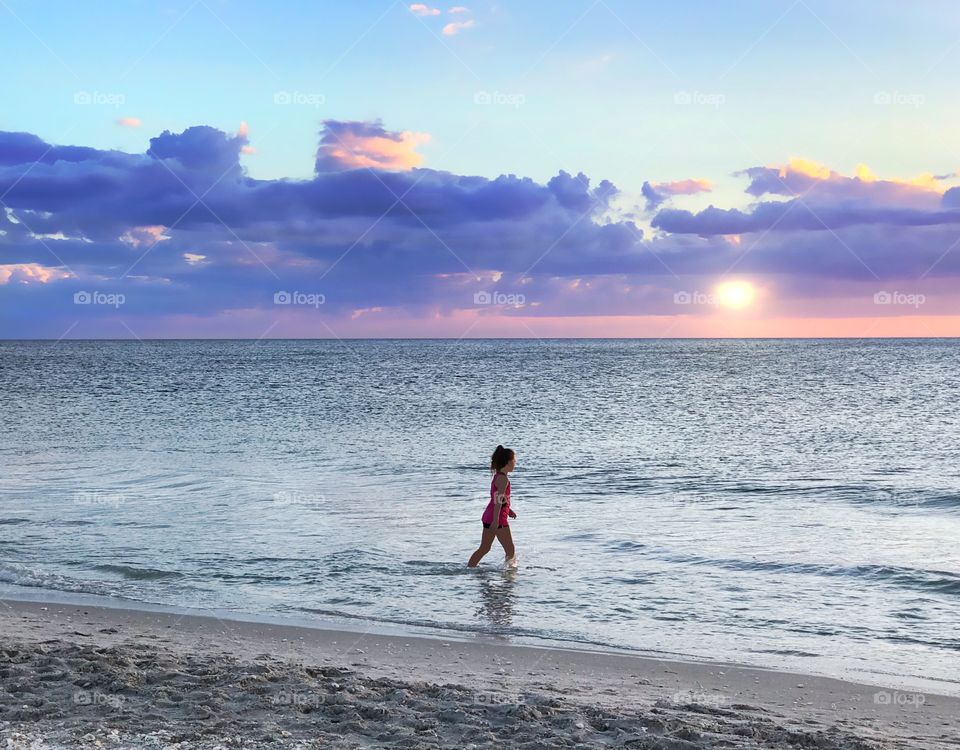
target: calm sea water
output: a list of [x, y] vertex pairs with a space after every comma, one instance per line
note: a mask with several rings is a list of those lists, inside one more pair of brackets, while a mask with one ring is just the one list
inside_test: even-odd
[[[502, 341], [0, 342], [0, 464], [0, 595], [34, 587], [173, 605], [323, 619], [342, 617], [733, 660], [831, 674], [898, 675], [945, 681], [941, 689], [956, 692], [960, 670], [960, 387], [960, 343], [952, 341]], [[498, 546], [475, 572], [463, 567], [477, 543], [489, 486], [488, 455], [499, 441], [518, 450], [512, 500], [520, 518], [511, 523], [521, 560], [517, 574], [504, 573]]]

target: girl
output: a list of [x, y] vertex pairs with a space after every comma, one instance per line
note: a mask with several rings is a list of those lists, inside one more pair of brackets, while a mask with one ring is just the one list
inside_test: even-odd
[[517, 514], [510, 508], [510, 484], [507, 474], [515, 468], [516, 456], [514, 451], [498, 444], [491, 458], [491, 470], [495, 472], [490, 489], [490, 500], [482, 516], [483, 529], [480, 547], [472, 554], [467, 567], [476, 567], [481, 559], [490, 551], [494, 538], [499, 540], [505, 551], [506, 563], [510, 564], [515, 555], [515, 550], [507, 518], [517, 518]]

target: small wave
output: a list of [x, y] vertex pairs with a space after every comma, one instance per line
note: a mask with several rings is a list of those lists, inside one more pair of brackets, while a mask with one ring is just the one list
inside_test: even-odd
[[133, 527], [143, 529], [149, 529], [170, 528], [172, 524], [162, 523], [143, 523], [139, 521], [129, 521], [117, 520], [109, 524], [114, 527]]
[[900, 619], [913, 621], [918, 620], [925, 620], [929, 618], [920, 610], [916, 609], [911, 610], [899, 611], [895, 611], [891, 613], [893, 617]]
[[793, 574], [816, 575], [828, 577], [858, 578], [917, 591], [930, 592], [952, 595], [960, 594], [960, 575], [947, 571], [909, 568], [899, 566], [867, 564], [853, 566], [827, 565], [812, 563], [790, 563], [773, 561], [706, 558], [694, 555], [668, 555], [666, 559], [683, 564], [713, 566], [731, 570], [754, 571]]
[[710, 495], [798, 497], [812, 497], [817, 500], [846, 502], [857, 505], [889, 506], [899, 508], [924, 508], [954, 511], [960, 511], [960, 493], [952, 493], [930, 488], [901, 488], [871, 484], [846, 484], [820, 478], [796, 478], [786, 482], [772, 482], [756, 483], [740, 481], [726, 482], [711, 481], [708, 487], [692, 485], [685, 488], [688, 492], [709, 491]]
[[[696, 658], [688, 653], [635, 647], [615, 640], [606, 640], [586, 638], [581, 635], [558, 630], [496, 625], [475, 625], [419, 619], [392, 618], [367, 614], [356, 614], [340, 610], [312, 607], [300, 606], [291, 608], [292, 611], [347, 620], [427, 628], [434, 631], [491, 635], [502, 635], [534, 639], [535, 641], [568, 644], [575, 648], [616, 650], [620, 652], [644, 655], [691, 658]], [[674, 618], [681, 621], [685, 618]]]
[[578, 533], [566, 535], [561, 538], [562, 541], [587, 541], [599, 538], [599, 534], [592, 532], [582, 532]]
[[629, 585], [651, 585], [657, 582], [656, 577], [660, 572], [651, 572], [643, 576], [611, 576], [604, 579], [604, 582], [619, 583]]
[[960, 493], [941, 493], [935, 490], [925, 489], [907, 489], [866, 487], [853, 496], [845, 499], [855, 505], [862, 505], [875, 506], [879, 508], [888, 507], [899, 509], [924, 509], [952, 511], [960, 511]]
[[[786, 494], [825, 495], [856, 498], [871, 489], [860, 485], [834, 484], [824, 484], [818, 483], [814, 486], [807, 486], [791, 483], [787, 484], [775, 482], [756, 484], [738, 481], [724, 484], [714, 483], [713, 490], [736, 494], [757, 495], [774, 495], [778, 496]], [[807, 479], [806, 481], [813, 482], [817, 480]]]
[[26, 518], [9, 518], [5, 519], [0, 519], [0, 525], [15, 525], [27, 523], [31, 523], [31, 520]]
[[116, 573], [129, 580], [158, 580], [170, 578], [180, 578], [184, 575], [176, 571], [172, 571], [148, 568], [140, 568], [132, 566], [119, 564], [104, 564], [93, 566], [95, 570], [106, 572]]
[[224, 572], [220, 573], [211, 573], [209, 578], [230, 583], [247, 583], [245, 584], [260, 583], [270, 584], [280, 581], [285, 581], [296, 580], [290, 576], [282, 575], [272, 575], [252, 573], [238, 574]]
[[939, 508], [960, 509], [960, 494], [949, 494], [920, 499], [916, 502], [906, 504], [914, 504], [922, 507]]
[[960, 493], [944, 493], [931, 489], [909, 489], [864, 487], [851, 496], [843, 498], [856, 505], [871, 505], [879, 507], [887, 506], [900, 509], [924, 509], [954, 511], [960, 511]]
[[883, 638], [890, 642], [903, 644], [925, 646], [933, 645], [937, 647], [954, 651], [960, 651], [960, 639], [951, 639], [947, 638], [943, 639], [927, 640], [919, 639], [909, 635], [900, 634], [888, 635]]
[[467, 568], [464, 564], [460, 563], [439, 562], [422, 560], [406, 560], [403, 564], [414, 567], [418, 575], [468, 575], [476, 572], [475, 569]]
[[821, 656], [820, 654], [799, 650], [787, 649], [748, 649], [748, 651], [755, 653], [766, 653], [785, 656], [806, 657], [813, 658]]
[[623, 540], [621, 541], [608, 543], [605, 548], [611, 551], [618, 552], [628, 552], [647, 548], [646, 544], [641, 543], [630, 540]]
[[79, 580], [13, 563], [0, 563], [0, 582], [26, 587], [46, 589], [74, 593], [94, 594], [107, 596], [111, 596], [116, 593], [110, 586], [102, 582]]

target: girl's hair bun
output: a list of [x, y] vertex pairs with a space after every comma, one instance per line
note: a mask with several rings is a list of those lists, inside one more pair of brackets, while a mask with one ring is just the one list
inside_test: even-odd
[[514, 456], [514, 450], [505, 448], [503, 446], [498, 444], [491, 458], [491, 470], [498, 471], [508, 464]]

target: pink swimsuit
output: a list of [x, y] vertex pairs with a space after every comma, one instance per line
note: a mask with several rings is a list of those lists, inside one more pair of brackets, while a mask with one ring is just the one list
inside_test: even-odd
[[[481, 519], [484, 524], [489, 525], [493, 517], [493, 510], [495, 503], [497, 490], [495, 482], [496, 476], [491, 480], [490, 495], [490, 500], [483, 514]], [[504, 501], [501, 507], [498, 527], [504, 527], [508, 526], [509, 501], [511, 489], [509, 479], [507, 485], [504, 491]]]

